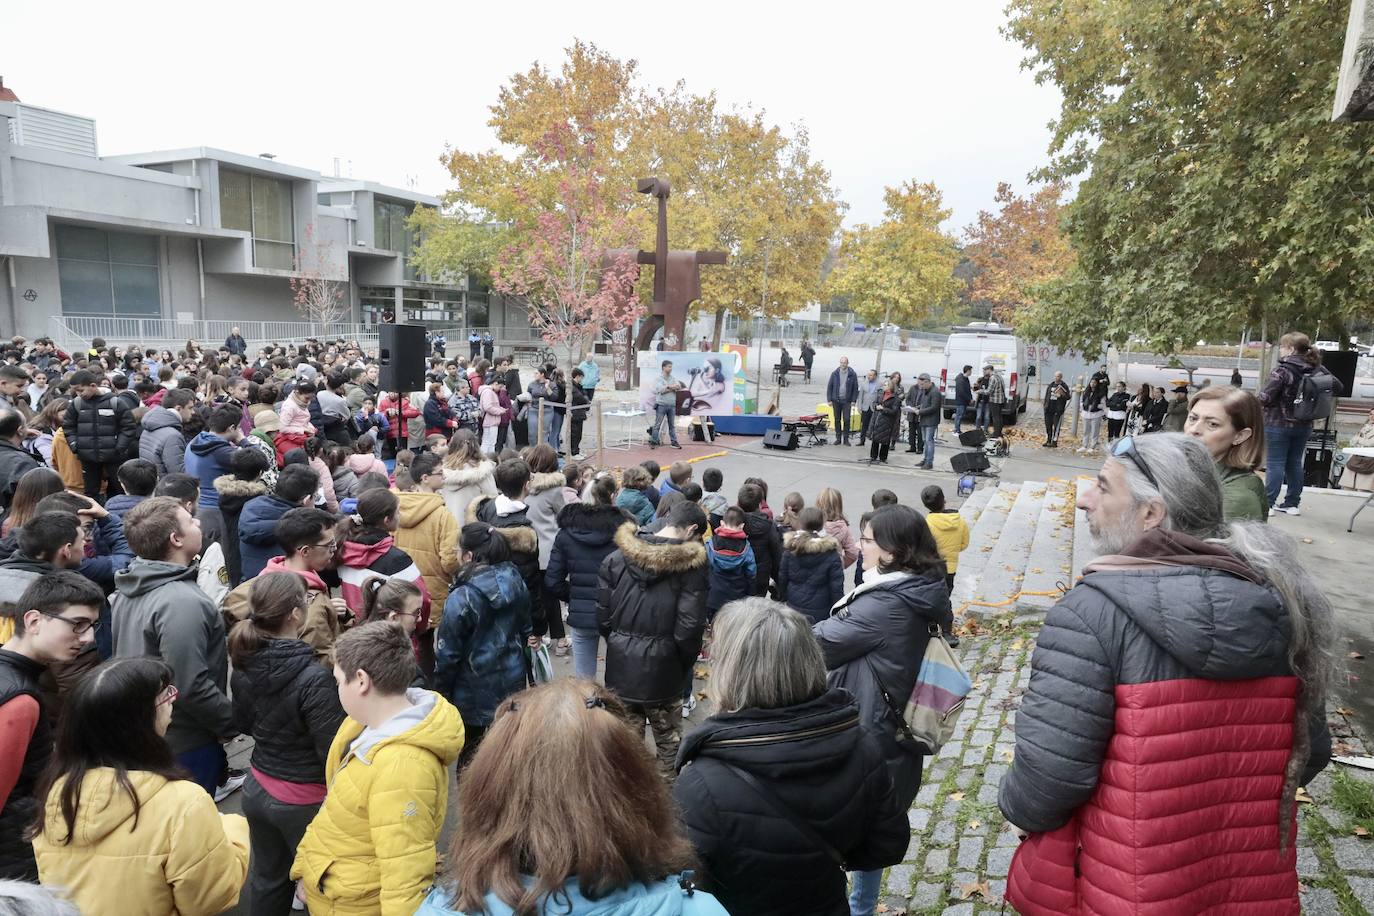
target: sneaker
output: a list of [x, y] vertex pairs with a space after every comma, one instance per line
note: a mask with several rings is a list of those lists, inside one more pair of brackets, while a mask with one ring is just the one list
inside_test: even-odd
[[242, 787], [246, 780], [248, 773], [244, 770], [230, 768], [225, 781], [214, 790], [214, 800], [217, 804]]
[[676, 442], [672, 442], [671, 447], [675, 449], [681, 449], [684, 447], [680, 443]]
[[1292, 516], [1301, 516], [1300, 508], [1297, 506], [1281, 506], [1278, 510]]
[[687, 720], [697, 705], [697, 700], [694, 694], [690, 694], [686, 702], [682, 707], [682, 718]]
[[1280, 510], [1276, 507], [1271, 506], [1268, 511], [1268, 516], [1271, 517], [1278, 515]]
[[589, 460], [587, 455], [579, 452], [571, 456], [571, 459], [575, 461], [582, 461]]

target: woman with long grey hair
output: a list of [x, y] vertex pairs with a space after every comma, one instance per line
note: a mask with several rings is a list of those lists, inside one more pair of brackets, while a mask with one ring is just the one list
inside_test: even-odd
[[845, 690], [827, 687], [825, 663], [808, 618], [782, 604], [758, 596], [725, 604], [715, 622], [711, 686], [718, 711], [684, 739], [678, 758], [679, 776], [673, 790], [703, 868], [702, 883], [731, 913], [847, 915], [845, 866], [874, 870], [901, 861], [909, 840], [909, 826], [878, 743], [861, 728], [858, 705]]
[[1015, 723], [1017, 746], [1012, 768], [1001, 783], [999, 805], [1009, 821], [1031, 834], [1013, 861], [1006, 898], [1025, 916], [1083, 910], [1120, 912], [1299, 912], [1294, 794], [1329, 762], [1331, 744], [1323, 707], [1331, 669], [1331, 608], [1299, 559], [1293, 539], [1269, 525], [1223, 521], [1222, 489], [1211, 454], [1195, 437], [1164, 433], [1115, 441], [1094, 485], [1079, 499], [1100, 557], [1084, 569], [1084, 578], [1049, 611], [1032, 660], [1032, 674]]

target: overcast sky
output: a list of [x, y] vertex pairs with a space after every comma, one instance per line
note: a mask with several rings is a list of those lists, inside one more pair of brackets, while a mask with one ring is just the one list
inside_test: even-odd
[[991, 204], [998, 180], [1024, 189], [1028, 172], [1046, 161], [1047, 123], [1057, 112], [1058, 94], [1018, 68], [1023, 50], [1001, 37], [1004, 0], [967, 0], [954, 4], [849, 2], [824, 5], [825, 16], [813, 16], [806, 5], [755, 2], [654, 4], [393, 2], [233, 2], [214, 7], [161, 2], [129, 4], [19, 0], [7, 4], [0, 30], [0, 77], [26, 102], [96, 118], [101, 155], [205, 145], [251, 154], [272, 152], [282, 161], [331, 173], [337, 156], [344, 174], [437, 194], [449, 180], [437, 160], [446, 142], [462, 149], [488, 149], [495, 143], [486, 121], [501, 84], [536, 60], [557, 69], [573, 37], [596, 43], [617, 57], [637, 59], [644, 82], [656, 87], [684, 79], [692, 92], [716, 91], [721, 102], [762, 107], [775, 124], [808, 126], [814, 154], [830, 168], [852, 223], [880, 219], [883, 187], [908, 179], [936, 181], [955, 213], [946, 228], [961, 229]]

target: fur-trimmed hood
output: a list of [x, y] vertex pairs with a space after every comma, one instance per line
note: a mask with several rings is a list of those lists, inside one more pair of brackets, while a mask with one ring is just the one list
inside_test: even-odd
[[506, 541], [513, 553], [534, 554], [540, 549], [537, 535], [533, 528], [528, 526], [522, 526], [504, 527], [496, 526], [496, 530]]
[[590, 546], [600, 546], [610, 544], [618, 531], [629, 520], [627, 513], [618, 507], [580, 503], [569, 503], [558, 513], [557, 527], [576, 542]]
[[515, 513], [503, 516], [495, 515], [495, 497], [485, 497], [473, 501], [467, 506], [465, 523], [484, 521], [494, 527], [505, 539], [513, 552], [523, 554], [537, 554], [539, 550], [538, 535], [528, 520], [527, 509], [522, 509]]
[[248, 500], [265, 494], [269, 491], [267, 485], [261, 481], [247, 481], [241, 480], [231, 475], [223, 475], [216, 478], [213, 482], [215, 490], [219, 493], [221, 510], [227, 509], [231, 512], [242, 507]]
[[533, 495], [554, 488], [562, 488], [566, 483], [565, 475], [560, 472], [550, 472], [546, 473], [536, 473], [531, 476], [528, 494]]
[[[457, 468], [443, 467], [444, 483], [444, 488], [457, 490], [466, 487], [479, 485], [483, 480], [491, 477], [494, 473], [495, 463], [489, 460], [484, 459], [476, 465]], [[560, 483], [562, 479], [560, 474]]]
[[706, 549], [701, 541], [679, 541], [649, 534], [638, 535], [635, 524], [627, 522], [617, 530], [614, 540], [616, 545], [622, 552], [630, 568], [655, 577], [683, 573], [704, 567], [706, 562]]
[[784, 548], [800, 555], [813, 555], [839, 551], [839, 542], [834, 538], [827, 535], [818, 535], [804, 531], [794, 531], [787, 533], [784, 537]]

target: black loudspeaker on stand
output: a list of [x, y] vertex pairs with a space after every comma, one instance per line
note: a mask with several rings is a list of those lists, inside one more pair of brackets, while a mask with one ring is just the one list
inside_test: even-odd
[[785, 431], [781, 429], [771, 429], [766, 432], [763, 439], [763, 445], [767, 448], [773, 448], [783, 450], [794, 450], [798, 448], [798, 438], [795, 431]]
[[395, 324], [379, 324], [379, 387], [386, 392], [412, 392], [425, 390], [426, 354], [426, 336], [424, 327], [419, 325]]
[[960, 452], [950, 455], [951, 467], [954, 472], [960, 474], [987, 470], [990, 466], [990, 462], [986, 454], [980, 451]]

